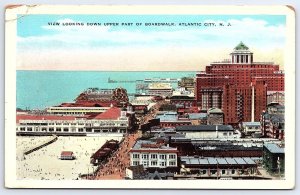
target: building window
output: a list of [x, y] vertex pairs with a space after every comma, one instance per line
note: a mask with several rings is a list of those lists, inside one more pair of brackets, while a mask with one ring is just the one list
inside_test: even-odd
[[223, 136], [227, 136], [227, 133], [223, 133]]
[[157, 154], [151, 154], [151, 159], [157, 159]]
[[172, 154], [170, 154], [169, 157], [169, 159], [175, 159], [176, 157], [176, 155]]
[[234, 174], [235, 174], [235, 170], [232, 170], [231, 173]]
[[42, 128], [42, 131], [47, 131], [47, 129], [46, 128]]
[[58, 132], [61, 132], [61, 128], [56, 128], [57, 133]]
[[69, 125], [69, 123], [63, 123], [63, 125]]
[[69, 132], [69, 128], [64, 128], [63, 131], [65, 132]]
[[142, 159], [148, 159], [149, 157], [149, 155], [147, 154], [142, 154]]
[[133, 154], [133, 158], [138, 159], [139, 158], [139, 154]]
[[169, 164], [169, 166], [175, 166], [176, 164], [176, 162], [174, 161], [170, 161]]
[[84, 132], [84, 129], [83, 128], [79, 128], [78, 131], [79, 132]]
[[139, 165], [139, 161], [133, 161], [133, 166], [135, 166]]
[[206, 174], [208, 172], [206, 170], [202, 170], [202, 174]]
[[21, 127], [20, 130], [21, 131], [25, 131], [25, 127]]
[[149, 162], [147, 161], [143, 161], [142, 163], [144, 167], [148, 167], [149, 166]]
[[32, 127], [28, 127], [27, 130], [28, 131], [32, 131]]
[[92, 129], [86, 129], [86, 132], [92, 132]]
[[56, 125], [61, 125], [61, 123], [56, 123]]
[[54, 131], [54, 128], [49, 128], [49, 131], [52, 132]]
[[151, 166], [157, 166], [157, 161], [151, 161]]
[[224, 170], [222, 170], [222, 174], [225, 174], [227, 172]]
[[166, 159], [166, 155], [159, 155], [159, 158], [162, 159]]
[[159, 165], [161, 167], [165, 167], [166, 166], [166, 162], [160, 162]]

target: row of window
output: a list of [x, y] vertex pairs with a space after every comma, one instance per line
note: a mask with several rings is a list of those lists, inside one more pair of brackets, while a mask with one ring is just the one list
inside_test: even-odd
[[[158, 154], [160, 155], [154, 154], [149, 154], [151, 155], [147, 154], [141, 154], [142, 159], [149, 159], [149, 155], [151, 159], [158, 159], [159, 156], [159, 159], [166, 159], [167, 155], [165, 154]], [[174, 154], [169, 154], [168, 157], [169, 155], [169, 159], [176, 159], [176, 155]], [[139, 159], [140, 158], [140, 154], [133, 154], [133, 158], [135, 159]]]
[[[49, 128], [48, 131], [51, 132], [55, 132], [53, 131], [60, 132], [69, 132], [71, 130], [73, 132], [77, 131], [76, 130], [75, 128], [59, 128], [53, 129], [55, 128]], [[20, 127], [20, 131], [26, 131], [26, 128], [24, 127]], [[33, 131], [33, 128], [31, 127], [27, 127], [27, 131]], [[82, 128], [78, 128], [78, 132], [84, 132], [84, 129]], [[46, 132], [47, 132], [47, 128], [41, 128], [41, 131]], [[39, 128], [36, 128], [35, 131], [39, 131]]]
[[[157, 161], [151, 161], [150, 164], [150, 166], [158, 166], [162, 167], [169, 166], [176, 166], [176, 161], [170, 161], [168, 164], [164, 161], [158, 163]], [[149, 167], [149, 161], [143, 161], [141, 164], [145, 167]], [[138, 161], [133, 161], [133, 166], [136, 166], [140, 164], [140, 162]]]
[[[62, 128], [58, 127], [54, 128], [50, 127], [47, 131], [47, 128], [39, 128], [27, 127], [27, 129], [24, 127], [20, 127], [19, 130], [22, 131], [26, 131], [26, 130], [30, 132], [34, 131], [51, 132], [76, 132], [76, 128]], [[96, 133], [105, 132], [112, 132], [112, 130], [106, 129], [90, 129], [78, 128], [78, 132], [92, 132]], [[126, 131], [121, 129], [120, 132], [124, 132]], [[18, 128], [17, 129], [18, 131]]]

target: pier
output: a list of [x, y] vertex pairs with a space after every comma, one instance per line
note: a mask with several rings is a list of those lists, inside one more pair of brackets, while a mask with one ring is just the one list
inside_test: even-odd
[[111, 79], [109, 76], [108, 81], [108, 83], [135, 83], [137, 82], [142, 83], [140, 82], [145, 83], [153, 83], [157, 82], [168, 83], [179, 83], [177, 82], [181, 80], [182, 79], [176, 78], [155, 78], [147, 79], [147, 78], [143, 80], [119, 80]]
[[54, 136], [48, 140], [47, 140], [44, 142], [40, 144], [39, 145], [29, 149], [24, 152], [24, 155], [27, 155], [44, 147], [56, 141], [58, 138], [56, 135], [52, 135]]

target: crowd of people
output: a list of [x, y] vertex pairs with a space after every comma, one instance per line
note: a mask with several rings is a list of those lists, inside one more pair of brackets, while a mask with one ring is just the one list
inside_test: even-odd
[[[130, 157], [129, 152], [131, 148], [132, 148], [136, 141], [139, 136], [138, 132], [137, 132], [133, 134], [129, 134], [124, 137], [124, 141], [120, 144], [118, 149], [109, 157], [101, 164], [99, 166], [95, 174], [86, 178], [90, 179], [124, 179], [125, 177], [126, 172], [126, 168], [130, 166]], [[154, 118], [159, 108], [159, 107], [165, 102], [161, 101], [154, 106], [153, 107], [150, 113], [141, 118], [140, 123], [143, 124]]]
[[93, 179], [123, 179], [125, 176], [125, 172], [126, 168], [130, 166], [130, 160], [129, 151], [132, 147], [138, 137], [137, 133], [133, 134], [130, 134], [126, 135], [122, 143], [120, 143], [119, 147], [106, 161], [106, 162], [100, 165], [98, 171]]

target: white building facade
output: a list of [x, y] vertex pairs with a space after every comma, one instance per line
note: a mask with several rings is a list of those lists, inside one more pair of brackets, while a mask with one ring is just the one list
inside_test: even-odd
[[166, 146], [143, 140], [139, 140], [130, 151], [130, 166], [144, 165], [144, 168], [162, 168], [173, 167], [177, 167], [177, 152], [178, 152], [177, 148], [174, 148]]
[[129, 127], [129, 119], [126, 115], [126, 112], [119, 111], [114, 108], [110, 113], [106, 113], [100, 114], [94, 118], [84, 117], [67, 116], [47, 115], [17, 115], [16, 132], [20, 134], [32, 134], [37, 133], [70, 134], [75, 133], [79, 134], [94, 133], [126, 133]]

